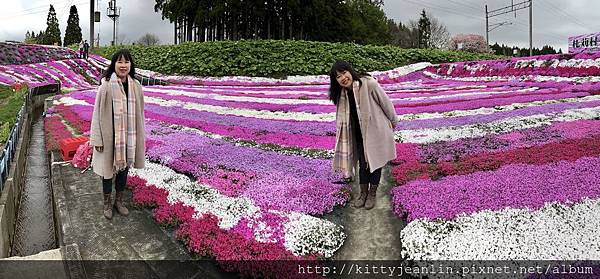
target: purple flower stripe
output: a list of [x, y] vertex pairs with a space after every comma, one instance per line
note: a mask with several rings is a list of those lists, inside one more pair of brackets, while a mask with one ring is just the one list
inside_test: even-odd
[[257, 176], [250, 181], [246, 191], [243, 195], [252, 199], [261, 207], [265, 209], [290, 210], [314, 214], [321, 214], [331, 211], [333, 207], [344, 203], [345, 199], [341, 193], [342, 186], [330, 183], [338, 177], [331, 173], [331, 160], [309, 159], [298, 156], [289, 156], [253, 148], [236, 146], [221, 140], [209, 139], [193, 133], [178, 131], [160, 126], [152, 121], [148, 121], [146, 126], [148, 139], [155, 142], [147, 152], [150, 159], [159, 161], [178, 171], [191, 174], [198, 179], [205, 176], [210, 176], [216, 169], [221, 168], [251, 173]]
[[467, 175], [446, 177], [438, 181], [417, 180], [396, 188], [392, 191], [396, 214], [400, 215], [407, 214], [409, 221], [421, 218], [438, 219], [452, 219], [461, 214], [469, 214], [485, 210], [500, 210], [506, 208], [527, 208], [533, 210], [539, 209], [549, 202], [557, 202], [571, 204], [580, 201], [585, 198], [596, 198], [600, 197], [600, 165], [600, 158], [583, 157], [574, 162], [566, 161], [540, 166], [519, 164], [504, 166], [495, 171], [487, 172], [480, 172]]
[[[175, 107], [167, 107], [146, 103], [145, 107], [147, 118], [158, 118], [162, 117], [163, 121], [171, 123], [199, 129], [203, 131], [220, 134], [220, 135], [237, 137], [241, 136], [241, 132], [247, 133], [246, 137], [239, 137], [242, 139], [250, 139], [262, 142], [273, 140], [287, 146], [292, 146], [318, 148], [330, 149], [333, 141], [332, 136], [335, 136], [335, 124], [332, 122], [328, 123], [305, 121], [271, 120], [237, 116], [227, 115], [222, 115], [210, 112], [205, 112]], [[93, 106], [95, 95], [95, 91], [91, 90], [85, 90], [72, 93], [71, 97], [84, 101]], [[221, 126], [217, 129], [216, 125]]]
[[209, 123], [204, 123], [200, 121], [188, 120], [183, 119], [166, 115], [162, 115], [152, 112], [146, 112], [147, 119], [154, 119], [165, 122], [198, 129], [202, 131], [243, 140], [251, 140], [260, 143], [276, 144], [282, 146], [317, 149], [333, 149], [335, 145], [335, 137], [331, 136], [321, 136], [298, 134], [276, 133], [278, 132], [268, 133], [263, 130], [255, 130], [231, 126], [216, 125]]
[[174, 96], [166, 95], [163, 93], [157, 93], [149, 91], [143, 92], [147, 96], [155, 97], [167, 100], [174, 100], [199, 104], [203, 104], [233, 108], [242, 109], [263, 110], [272, 111], [295, 112], [325, 113], [335, 112], [335, 108], [333, 104], [327, 105], [310, 105], [300, 104], [296, 105], [282, 104], [276, 104], [253, 102], [226, 101], [216, 100], [208, 98], [199, 98], [184, 96]]
[[410, 120], [400, 121], [395, 129], [402, 130], [433, 128], [438, 128], [450, 126], [460, 126], [481, 123], [487, 123], [509, 118], [529, 116], [539, 114], [546, 114], [560, 112], [565, 110], [574, 109], [598, 107], [600, 106], [600, 101], [589, 101], [591, 102], [573, 103], [566, 103], [552, 104], [540, 106], [530, 107], [509, 111], [497, 112], [493, 114], [465, 116], [433, 119], [415, 120]]
[[413, 114], [429, 112], [429, 113], [438, 112], [445, 112], [457, 110], [471, 110], [479, 108], [509, 105], [515, 103], [524, 103], [536, 101], [542, 101], [577, 97], [581, 97], [589, 95], [589, 92], [575, 92], [571, 93], [543, 94], [525, 94], [504, 98], [491, 98], [479, 100], [471, 100], [459, 102], [443, 104], [434, 104], [426, 106], [408, 107], [400, 107], [395, 110], [399, 114]]
[[419, 145], [416, 156], [425, 162], [435, 162], [439, 160], [446, 161], [452, 161], [457, 157], [461, 157], [489, 152], [500, 152], [512, 150], [519, 148], [525, 148], [537, 146], [544, 144], [553, 143], [568, 139], [579, 139], [596, 135], [600, 135], [600, 121], [594, 120], [579, 120], [568, 122], [559, 122], [544, 126], [525, 129], [498, 135], [488, 135], [477, 138], [464, 139]]

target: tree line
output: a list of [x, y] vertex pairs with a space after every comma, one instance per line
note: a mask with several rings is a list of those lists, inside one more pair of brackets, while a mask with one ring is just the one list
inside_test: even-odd
[[[493, 53], [497, 55], [512, 56], [524, 57], [529, 56], [529, 48], [521, 48], [514, 46], [512, 47], [504, 45], [505, 44], [499, 45], [496, 41], [496, 43], [490, 46]], [[558, 51], [551, 46], [545, 45], [541, 48], [532, 48], [533, 55], [539, 55], [554, 54], [563, 53], [560, 47]], [[516, 54], [514, 53], [516, 49]]]
[[[192, 41], [198, 42], [209, 41], [252, 39], [299, 40], [334, 42], [352, 42], [364, 45], [394, 45], [404, 48], [426, 48], [453, 49], [451, 37], [445, 25], [423, 9], [418, 16], [418, 20], [409, 20], [403, 23], [387, 18], [382, 8], [384, 0], [155, 0], [154, 9], [165, 19], [180, 26], [179, 42]], [[50, 5], [47, 20], [47, 29], [38, 32], [27, 31], [24, 42], [51, 45], [66, 45], [78, 44], [82, 39], [82, 31], [79, 25], [79, 16], [75, 4], [71, 7], [63, 42], [61, 39], [61, 32], [53, 5]], [[518, 56], [528, 56], [528, 50], [496, 44], [484, 49], [499, 55], [512, 56], [515, 48]], [[156, 36], [148, 33], [142, 36], [136, 43], [144, 45], [154, 45], [160, 43]], [[550, 46], [545, 46], [540, 49], [533, 49], [533, 55], [559, 53]]]
[[360, 44], [387, 45], [391, 44], [407, 47], [434, 47], [444, 43], [432, 42], [431, 32], [441, 29], [449, 39], [449, 35], [445, 27], [436, 20], [433, 25], [424, 12], [419, 22], [397, 23], [387, 18], [382, 8], [383, 0], [199, 0], [195, 1], [183, 0], [155, 0], [155, 11], [160, 12], [163, 18], [179, 25], [181, 30], [180, 41], [214, 41], [225, 40], [258, 39], [301, 40], [336, 42], [352, 42]]

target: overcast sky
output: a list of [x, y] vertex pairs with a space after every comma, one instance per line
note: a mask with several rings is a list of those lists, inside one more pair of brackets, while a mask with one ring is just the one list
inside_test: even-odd
[[[569, 36], [596, 32], [600, 31], [600, 16], [596, 14], [600, 7], [600, 1], [586, 0], [533, 0], [533, 43], [535, 48], [547, 44], [567, 51], [567, 40]], [[389, 18], [406, 23], [410, 20], [417, 20], [422, 9], [439, 19], [448, 29], [451, 34], [470, 33], [485, 35], [485, 4], [491, 10], [502, 8], [511, 4], [511, 0], [385, 0], [384, 11]], [[23, 41], [26, 31], [34, 29], [36, 33], [46, 28], [46, 18], [49, 5], [54, 4], [63, 37], [70, 6], [76, 4], [80, 17], [80, 24], [85, 39], [89, 38], [89, 1], [75, 0], [3, 0], [3, 6], [0, 10], [0, 41], [9, 40]], [[117, 42], [132, 43], [146, 33], [156, 34], [163, 43], [173, 43], [173, 25], [161, 19], [160, 14], [153, 11], [154, 0], [117, 0], [117, 5], [122, 8]], [[524, 9], [514, 13], [490, 18], [490, 24], [505, 22], [509, 23], [490, 32], [490, 44], [496, 43], [528, 47], [528, 10]], [[100, 34], [100, 45], [108, 45], [112, 39], [112, 22], [106, 15], [108, 0], [97, 2], [102, 21], [96, 25], [95, 33]], [[524, 0], [513, 0], [517, 3]]]

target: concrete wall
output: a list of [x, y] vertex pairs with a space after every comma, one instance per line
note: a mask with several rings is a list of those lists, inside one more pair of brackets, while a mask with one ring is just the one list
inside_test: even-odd
[[24, 115], [24, 126], [19, 139], [14, 158], [10, 165], [10, 173], [5, 183], [4, 188], [0, 195], [0, 258], [4, 258], [9, 256], [15, 230], [16, 216], [21, 197], [22, 189], [25, 177], [23, 175], [25, 170], [32, 125], [33, 113], [42, 111], [45, 103], [45, 99], [54, 94], [42, 95], [32, 98], [27, 114]]
[[21, 133], [13, 161], [11, 162], [9, 174], [0, 197], [0, 257], [2, 258], [10, 256], [10, 250], [15, 230], [16, 215], [20, 198], [24, 178], [23, 173], [25, 169], [26, 158], [31, 130], [31, 118], [29, 114], [25, 115], [23, 130]]

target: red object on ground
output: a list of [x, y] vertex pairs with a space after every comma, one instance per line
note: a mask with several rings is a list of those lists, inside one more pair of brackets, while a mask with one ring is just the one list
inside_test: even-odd
[[74, 138], [69, 138], [63, 139], [59, 141], [59, 145], [62, 157], [64, 161], [72, 160], [79, 146], [85, 143], [90, 139], [86, 137], [76, 137]]

